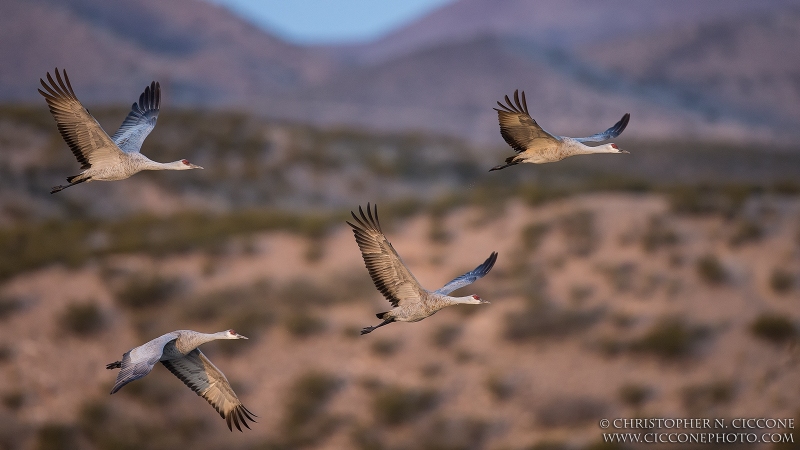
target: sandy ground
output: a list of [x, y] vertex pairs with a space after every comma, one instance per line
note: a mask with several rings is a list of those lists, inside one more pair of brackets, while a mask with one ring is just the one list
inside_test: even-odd
[[[488, 276], [462, 291], [480, 295], [492, 304], [449, 308], [417, 324], [392, 324], [366, 336], [352, 336], [352, 330], [378, 322], [373, 314], [389, 307], [376, 291], [328, 306], [311, 306], [326, 323], [325, 330], [301, 339], [275, 323], [251, 341], [210, 343], [203, 347], [238, 390], [243, 403], [260, 417], [252, 431], [230, 435], [213, 411], [161, 366], [139, 383], [161, 384], [178, 392], [172, 398], [176, 409], [205, 423], [208, 443], [225, 442], [238, 448], [280, 438], [286, 403], [294, 380], [312, 370], [333, 374], [342, 384], [323, 409], [341, 422], [311, 447], [328, 449], [353, 448], [353, 429], [374, 428], [384, 443], [411, 449], [434, 419], [478, 421], [486, 426], [481, 440], [469, 448], [516, 449], [547, 441], [582, 446], [601, 440], [600, 417], [793, 417], [798, 414], [797, 349], [789, 344], [773, 344], [755, 337], [748, 327], [758, 315], [771, 310], [798, 322], [799, 289], [779, 294], [769, 288], [769, 277], [777, 266], [797, 277], [800, 267], [797, 240], [799, 200], [753, 198], [744, 209], [758, 219], [764, 232], [762, 239], [733, 247], [728, 243], [737, 222], [720, 216], [679, 216], [669, 212], [665, 199], [655, 195], [600, 194], [580, 196], [535, 207], [512, 203], [498, 213], [472, 208], [454, 210], [443, 220], [449, 241], [430, 241], [431, 217], [421, 215], [385, 226], [386, 235], [425, 288], [434, 289], [483, 261], [491, 251], [499, 251], [498, 263]], [[135, 417], [153, 408], [121, 393], [106, 399], [115, 375], [103, 367], [143, 340], [134, 327], [131, 313], [115, 301], [116, 285], [107, 268], [179, 278], [184, 288], [178, 304], [170, 304], [171, 326], [158, 332], [201, 326], [174, 312], [191, 307], [193, 298], [266, 280], [304, 280], [326, 286], [367, 275], [350, 230], [343, 225], [322, 241], [322, 257], [310, 262], [307, 255], [311, 240], [282, 232], [260, 234], [249, 238], [252, 251], [210, 255], [198, 252], [160, 258], [143, 255], [118, 255], [74, 269], [54, 266], [17, 276], [0, 286], [4, 297], [22, 299], [25, 307], [1, 321], [0, 344], [11, 349], [11, 357], [0, 364], [0, 394], [21, 393], [24, 399], [18, 408], [7, 407], [17, 419], [35, 427], [51, 423], [75, 424], [81, 407], [90, 401], [119, 402]], [[598, 320], [561, 333], [551, 333], [518, 342], [505, 338], [506, 318], [525, 309], [525, 283], [543, 273], [541, 290], [556, 311], [600, 311]], [[706, 331], [687, 356], [666, 359], [650, 352], [603, 352], [603, 342], [635, 340], [665, 317], [677, 317]], [[437, 406], [396, 427], [379, 425], [374, 406], [375, 387], [383, 384], [437, 391]], [[108, 327], [92, 337], [76, 337], [60, 327], [60, 318], [68, 304], [88, 298], [102, 309]], [[563, 218], [581, 211], [591, 212], [593, 230], [589, 254], [577, 254], [570, 248], [574, 237], [564, 230]], [[678, 243], [647, 252], [640, 241], [655, 216], [678, 236]], [[695, 261], [704, 254], [716, 254], [728, 275], [727, 282], [714, 286], [698, 277]], [[728, 385], [727, 396], [692, 406], [686, 395], [687, 386]], [[531, 223], [551, 224], [537, 249], [524, 250], [520, 231]], [[644, 386], [650, 394], [636, 408], [622, 401], [619, 390], [626, 385]], [[432, 336], [446, 326], [460, 327], [461, 332], [449, 346], [434, 345]], [[497, 399], [487, 387], [489, 378], [504, 380], [511, 393], [507, 399]], [[612, 281], [609, 272], [627, 266], [629, 277], [622, 287]], [[383, 354], [373, 348], [378, 341], [397, 343], [395, 353]], [[232, 353], [221, 350], [224, 345], [244, 347]]]

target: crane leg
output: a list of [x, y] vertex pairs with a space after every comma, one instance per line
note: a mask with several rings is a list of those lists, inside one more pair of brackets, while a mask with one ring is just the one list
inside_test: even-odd
[[372, 326], [366, 327], [361, 330], [361, 335], [367, 334], [382, 326], [386, 325], [395, 321], [391, 318], [383, 321], [383, 322], [376, 326]]
[[[84, 178], [80, 180], [73, 182], [67, 185], [62, 185], [56, 186], [52, 188], [50, 193], [53, 194], [67, 188], [90, 180], [92, 178]], [[70, 179], [72, 178], [74, 177], [70, 177]]]
[[112, 363], [106, 365], [106, 368], [110, 370], [110, 369], [121, 368], [122, 362], [123, 361], [116, 361]]

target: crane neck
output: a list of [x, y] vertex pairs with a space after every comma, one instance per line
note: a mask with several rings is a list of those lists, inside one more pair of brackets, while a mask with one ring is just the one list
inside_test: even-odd
[[182, 353], [186, 354], [205, 343], [221, 339], [227, 339], [225, 331], [214, 333], [204, 333], [188, 330], [182, 332], [176, 342], [176, 346]]

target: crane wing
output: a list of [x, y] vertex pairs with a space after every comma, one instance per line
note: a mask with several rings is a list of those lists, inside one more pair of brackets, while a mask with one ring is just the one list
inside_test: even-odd
[[473, 283], [484, 276], [489, 273], [496, 261], [498, 255], [497, 252], [492, 252], [492, 254], [480, 265], [473, 270], [462, 275], [452, 280], [435, 292], [443, 295], [447, 295], [455, 290]]
[[617, 123], [605, 131], [583, 138], [575, 138], [573, 139], [581, 143], [590, 142], [599, 142], [611, 139], [620, 135], [624, 130], [628, 124], [630, 119], [630, 114], [626, 113]]
[[143, 377], [149, 373], [162, 356], [164, 347], [169, 343], [177, 339], [178, 333], [172, 332], [161, 336], [129, 351], [124, 354], [119, 366], [114, 363], [107, 366], [109, 369], [117, 367], [121, 369], [117, 377], [115, 384], [111, 391], [112, 395], [125, 385], [131, 382]]
[[196, 393], [212, 405], [227, 423], [228, 427], [232, 432], [232, 423], [241, 432], [241, 424], [248, 428], [247, 420], [254, 422], [253, 414], [243, 405], [234, 392], [224, 374], [212, 364], [210, 360], [198, 349], [195, 349], [182, 358], [161, 361], [164, 366]]
[[412, 304], [419, 301], [424, 290], [416, 279], [406, 267], [391, 244], [382, 233], [378, 219], [376, 205], [374, 215], [368, 203], [366, 215], [359, 205], [360, 218], [351, 212], [353, 218], [357, 224], [346, 222], [352, 227], [356, 241], [361, 251], [367, 269], [376, 287], [390, 302], [394, 307]]
[[40, 78], [41, 85], [46, 91], [38, 90], [40, 94], [44, 96], [51, 112], [57, 123], [57, 128], [83, 169], [87, 169], [95, 165], [104, 166], [111, 166], [119, 163], [123, 154], [95, 119], [83, 106], [75, 95], [65, 69], [63, 80], [56, 67], [55, 73], [57, 84], [48, 71], [47, 76], [48, 84]]
[[520, 103], [519, 91], [515, 89], [514, 96], [514, 105], [506, 94], [505, 99], [507, 106], [497, 102], [500, 108], [494, 108], [498, 113], [498, 118], [502, 136], [509, 146], [511, 146], [518, 153], [534, 147], [542, 147], [551, 146], [561, 140], [541, 128], [529, 114], [527, 106], [524, 92], [522, 92], [522, 100]]
[[121, 126], [111, 138], [122, 151], [126, 153], [134, 153], [139, 152], [143, 143], [146, 138], [155, 127], [160, 109], [160, 100], [161, 96], [159, 83], [153, 81], [150, 86], [147, 86], [139, 98], [138, 103], [133, 103], [130, 112], [123, 122]]

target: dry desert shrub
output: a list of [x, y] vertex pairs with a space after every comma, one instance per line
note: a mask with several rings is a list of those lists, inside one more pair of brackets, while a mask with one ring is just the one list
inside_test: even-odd
[[729, 276], [725, 268], [716, 255], [710, 254], [706, 254], [698, 259], [696, 262], [696, 272], [701, 280], [711, 285], [720, 285], [726, 282]]
[[486, 379], [484, 384], [486, 388], [495, 400], [500, 402], [508, 400], [513, 396], [515, 387], [511, 379], [508, 377], [501, 376], [497, 374], [491, 374]]
[[618, 393], [619, 398], [622, 403], [633, 408], [638, 409], [649, 399], [653, 396], [653, 390], [647, 386], [635, 383], [625, 383], [619, 388]]
[[695, 326], [689, 324], [681, 318], [673, 317], [666, 317], [658, 321], [639, 338], [631, 341], [626, 346], [631, 352], [646, 353], [668, 359], [674, 359], [690, 355], [707, 333], [703, 327]]
[[786, 315], [766, 312], [760, 315], [750, 324], [749, 329], [752, 335], [759, 339], [767, 341], [776, 344], [781, 344], [789, 341], [795, 338], [797, 331], [795, 324]]
[[565, 215], [557, 220], [557, 226], [563, 234], [566, 241], [568, 252], [577, 256], [587, 256], [593, 252], [599, 244], [600, 237], [597, 233], [594, 222], [594, 213], [587, 210], [580, 210]]
[[442, 324], [432, 334], [430, 339], [432, 344], [437, 347], [442, 348], [448, 347], [456, 341], [460, 337], [463, 332], [463, 326], [459, 324]]
[[402, 347], [402, 342], [396, 339], [380, 338], [373, 341], [370, 347], [372, 353], [378, 356], [383, 357], [388, 357], [392, 356], [398, 352]]
[[116, 293], [117, 302], [124, 307], [135, 310], [164, 305], [169, 302], [177, 292], [180, 284], [178, 280], [174, 278], [169, 278], [154, 274], [137, 274], [129, 278], [125, 283]]
[[343, 386], [343, 381], [331, 374], [324, 372], [312, 370], [298, 377], [289, 388], [285, 402], [285, 410], [281, 426], [282, 434], [279, 440], [281, 445], [285, 448], [294, 448], [313, 444], [323, 437], [329, 434], [338, 424], [336, 418], [327, 413], [325, 407], [335, 395]]
[[770, 275], [769, 284], [772, 291], [778, 294], [787, 294], [794, 286], [795, 282], [795, 278], [793, 274], [781, 268], [774, 268]]
[[659, 250], [660, 248], [673, 246], [677, 244], [679, 240], [677, 233], [666, 225], [664, 218], [654, 216], [649, 219], [648, 225], [641, 237], [641, 245], [645, 252], [653, 252]]
[[596, 421], [598, 417], [602, 417], [607, 408], [606, 404], [599, 400], [587, 397], [559, 397], [546, 402], [536, 409], [536, 417], [537, 423], [547, 428], [581, 426], [590, 422]]
[[101, 331], [105, 328], [106, 322], [102, 311], [95, 301], [91, 300], [87, 300], [82, 302], [74, 302], [68, 305], [59, 318], [60, 327], [65, 331], [71, 334], [78, 336], [85, 337], [93, 335]]
[[523, 249], [527, 252], [533, 252], [537, 250], [552, 227], [549, 223], [539, 222], [534, 222], [523, 227], [520, 233], [520, 237]]
[[682, 403], [687, 412], [691, 414], [708, 414], [717, 406], [730, 403], [734, 399], [735, 393], [734, 383], [728, 381], [717, 380], [706, 383], [686, 386], [682, 389], [681, 394]]
[[474, 418], [449, 418], [439, 417], [426, 422], [419, 427], [412, 440], [413, 447], [423, 450], [475, 450], [482, 449], [490, 427], [485, 421]]
[[0, 322], [10, 317], [15, 313], [19, 311], [23, 308], [24, 304], [23, 300], [15, 297], [5, 296], [0, 296]]
[[372, 410], [377, 421], [383, 425], [396, 426], [415, 420], [425, 413], [435, 408], [438, 402], [438, 395], [436, 391], [428, 388], [424, 389], [404, 388], [400, 386], [385, 386], [378, 389], [374, 394], [372, 401]]
[[750, 243], [758, 242], [763, 236], [764, 232], [760, 224], [754, 221], [745, 219], [739, 221], [733, 233], [729, 239], [728, 242], [730, 246], [735, 247]]
[[41, 426], [37, 432], [37, 441], [36, 450], [80, 450], [79, 437], [78, 430], [73, 426], [64, 424], [48, 423]]

